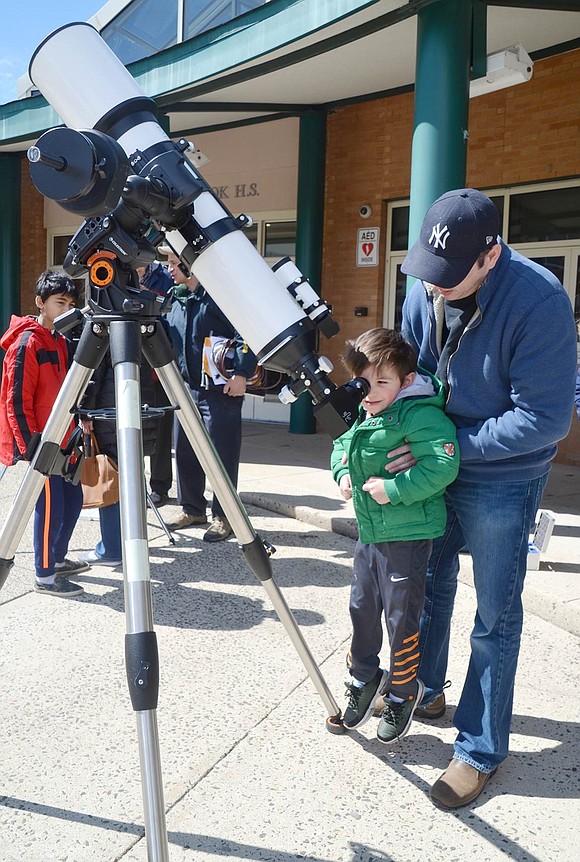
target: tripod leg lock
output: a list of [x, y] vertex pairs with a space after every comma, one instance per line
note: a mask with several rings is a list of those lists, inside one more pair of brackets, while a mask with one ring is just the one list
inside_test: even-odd
[[14, 558], [10, 559], [0, 559], [0, 589], [2, 588], [8, 577], [10, 570], [14, 563]]
[[159, 684], [159, 660], [156, 633], [152, 631], [144, 631], [125, 635], [125, 658], [128, 687], [134, 711], [142, 711], [153, 710], [157, 708]]
[[243, 554], [248, 565], [261, 582], [272, 579], [272, 570], [269, 558], [270, 554], [263, 541], [258, 535], [252, 542], [240, 546]]

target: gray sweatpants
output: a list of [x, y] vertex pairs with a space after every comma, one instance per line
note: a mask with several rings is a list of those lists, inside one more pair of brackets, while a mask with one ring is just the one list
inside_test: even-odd
[[389, 683], [387, 690], [402, 698], [414, 697], [417, 690], [416, 680], [420, 657], [419, 648], [419, 623], [424, 603], [426, 571], [433, 541], [424, 540], [368, 544], [356, 543], [354, 557], [350, 602], [349, 608], [353, 627], [351, 647], [347, 662], [351, 675], [365, 683], [373, 679], [379, 666], [379, 656], [383, 641], [382, 612], [384, 614], [390, 649]]

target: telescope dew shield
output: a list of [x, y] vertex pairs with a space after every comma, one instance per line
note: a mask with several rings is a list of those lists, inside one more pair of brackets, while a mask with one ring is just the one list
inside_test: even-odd
[[[154, 100], [146, 96], [137, 83], [93, 26], [84, 22], [67, 24], [54, 31], [38, 46], [29, 63], [29, 76], [66, 125], [74, 129], [97, 129], [117, 139], [127, 154], [131, 155], [138, 147], [134, 143], [138, 137], [140, 150], [169, 139], [156, 121], [156, 106]], [[123, 133], [129, 134], [129, 141], [123, 141]]]

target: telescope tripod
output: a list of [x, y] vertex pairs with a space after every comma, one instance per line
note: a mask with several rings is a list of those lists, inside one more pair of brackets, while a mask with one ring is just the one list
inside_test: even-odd
[[262, 584], [327, 711], [327, 729], [336, 733], [343, 732], [340, 711], [280, 590], [274, 582], [267, 548], [255, 531], [208, 435], [198, 410], [184, 384], [163, 328], [156, 318], [118, 313], [95, 313], [86, 320], [74, 358], [0, 535], [0, 589], [14, 561], [14, 555], [47, 476], [62, 469], [61, 442], [94, 371], [108, 350], [114, 370], [126, 625], [125, 648], [126, 675], [133, 709], [136, 713], [147, 848], [149, 862], [169, 862], [156, 710], [158, 698], [159, 664], [156, 636], [154, 631], [146, 517], [146, 493], [143, 465], [140, 365], [142, 352], [155, 370], [171, 404], [178, 405], [177, 416], [236, 536], [248, 564]]

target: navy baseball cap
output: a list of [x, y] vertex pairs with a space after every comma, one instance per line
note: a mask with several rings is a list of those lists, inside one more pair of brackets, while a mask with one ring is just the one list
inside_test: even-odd
[[497, 243], [499, 230], [499, 215], [495, 206], [489, 198], [478, 190], [467, 188], [447, 192], [438, 198], [428, 210], [424, 218], [419, 238], [407, 254], [401, 267], [403, 273], [440, 287], [450, 289], [463, 281], [481, 253]]

